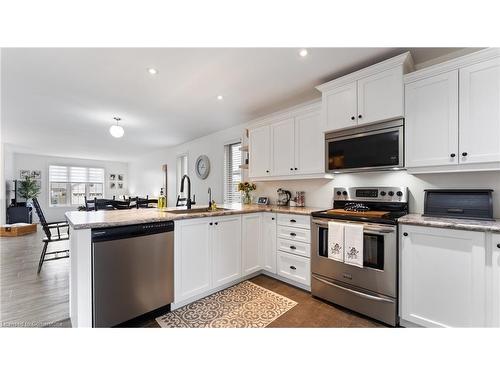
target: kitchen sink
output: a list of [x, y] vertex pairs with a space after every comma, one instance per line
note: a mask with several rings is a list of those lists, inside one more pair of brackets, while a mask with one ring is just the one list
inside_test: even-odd
[[198, 213], [219, 212], [230, 211], [233, 209], [221, 208], [216, 208], [215, 210], [207, 208], [195, 208], [193, 209], [184, 209], [168, 210], [164, 212], [166, 212], [176, 214], [181, 214]]

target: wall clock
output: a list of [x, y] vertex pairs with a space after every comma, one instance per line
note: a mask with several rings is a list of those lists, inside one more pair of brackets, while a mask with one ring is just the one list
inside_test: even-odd
[[210, 170], [210, 163], [209, 158], [205, 155], [201, 155], [196, 159], [195, 166], [195, 171], [197, 175], [200, 179], [205, 179], [208, 177]]

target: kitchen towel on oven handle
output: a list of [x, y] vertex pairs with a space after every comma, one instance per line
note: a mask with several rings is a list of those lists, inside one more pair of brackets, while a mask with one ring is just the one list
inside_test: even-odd
[[362, 268], [363, 268], [363, 225], [357, 224], [344, 224], [344, 263]]
[[328, 258], [340, 262], [344, 262], [344, 224], [338, 222], [330, 221], [328, 224]]

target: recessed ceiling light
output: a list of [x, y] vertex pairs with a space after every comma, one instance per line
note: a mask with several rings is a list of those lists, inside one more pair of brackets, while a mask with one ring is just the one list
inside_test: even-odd
[[156, 75], [158, 72], [158, 70], [154, 68], [148, 68], [148, 70], [149, 74], [154, 75]]
[[306, 57], [308, 54], [308, 50], [306, 49], [301, 49], [299, 52], [299, 56], [304, 57]]
[[217, 98], [217, 100], [221, 101], [222, 100], [225, 98], [221, 95], [218, 95]]

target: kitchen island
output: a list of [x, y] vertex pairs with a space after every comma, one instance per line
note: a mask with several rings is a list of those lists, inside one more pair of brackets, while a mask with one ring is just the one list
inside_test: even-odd
[[[196, 206], [189, 212], [183, 207], [159, 210], [155, 208], [106, 211], [74, 212], [67, 212], [66, 217], [71, 227], [70, 246], [70, 316], [73, 327], [93, 327], [93, 287], [93, 272], [94, 268], [92, 234], [101, 229], [141, 224], [148, 225], [173, 221], [175, 228], [175, 265], [174, 269], [176, 289], [173, 308], [179, 307], [208, 293], [225, 288], [245, 278], [252, 277], [262, 271], [276, 273], [276, 214], [280, 215], [281, 219], [309, 226], [308, 214], [321, 208], [232, 204], [219, 206], [217, 211], [207, 211], [202, 207]], [[306, 283], [305, 279], [308, 259], [294, 256], [305, 265], [298, 269], [299, 275], [290, 275], [292, 285], [298, 279], [300, 286]], [[264, 229], [266, 217], [274, 227], [274, 234]], [[186, 284], [194, 285], [199, 281], [203, 287], [193, 287], [187, 293]], [[264, 249], [267, 243], [274, 248], [270, 256]], [[222, 257], [221, 266], [214, 260], [217, 256]], [[232, 264], [227, 263], [227, 257], [231, 257]], [[192, 254], [185, 254], [196, 247]], [[217, 272], [224, 276], [217, 279]], [[262, 238], [267, 233], [268, 238]], [[188, 238], [194, 243], [188, 243]], [[267, 262], [266, 257], [272, 261]], [[216, 269], [212, 270], [212, 264]]]

